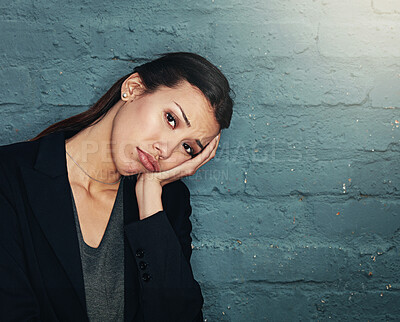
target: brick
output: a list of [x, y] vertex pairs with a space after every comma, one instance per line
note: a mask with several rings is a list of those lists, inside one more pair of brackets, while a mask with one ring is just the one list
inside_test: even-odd
[[301, 53], [313, 46], [316, 34], [316, 30], [310, 25], [303, 23], [266, 23], [262, 24], [248, 23], [234, 23], [231, 21], [228, 23], [216, 23], [215, 28], [215, 39], [219, 39], [214, 43], [216, 54], [223, 54], [227, 52], [234, 52], [240, 50], [241, 53], [250, 56], [255, 55], [259, 56], [266, 55], [286, 57]]
[[[374, 76], [370, 70], [377, 68], [369, 62], [364, 60], [356, 61], [348, 59], [344, 61], [334, 62], [325, 59], [312, 52], [307, 52], [303, 54], [283, 59], [269, 55], [264, 57], [260, 55], [248, 62], [244, 63], [239, 71], [241, 77], [234, 77], [238, 91], [240, 103], [252, 106], [257, 106], [261, 103], [269, 106], [278, 107], [285, 106], [356, 105], [365, 103], [374, 81]], [[224, 63], [226, 70], [233, 70], [237, 67], [236, 60], [230, 63]], [[237, 56], [237, 60], [245, 60], [246, 57]]]
[[[148, 24], [145, 29], [147, 36], [143, 37], [141, 34], [143, 31], [140, 24], [130, 23], [129, 26], [123, 25], [113, 22], [102, 24], [102, 30], [90, 30], [90, 37], [91, 41], [90, 46], [92, 56], [98, 57], [104, 59], [118, 58], [125, 59], [136, 59], [143, 60], [153, 58], [157, 54], [169, 51], [177, 51], [181, 48], [185, 48], [186, 51], [194, 51], [205, 55], [206, 49], [210, 47], [211, 31], [208, 25], [200, 24], [195, 22], [175, 23], [168, 22], [164, 24], [158, 24], [153, 22]], [[199, 41], [195, 43], [190, 43], [191, 33], [195, 33]]]
[[205, 6], [209, 6], [214, 8], [214, 21], [220, 21], [228, 23], [234, 21], [248, 23], [253, 21], [257, 23], [261, 21], [271, 22], [289, 22], [307, 20], [311, 20], [319, 16], [321, 8], [320, 4], [310, 0], [301, 1], [287, 0], [283, 2], [278, 0], [265, 1], [261, 0], [255, 0], [250, 3], [237, 0], [233, 0], [228, 3], [220, 1], [208, 2], [204, 2]]
[[[385, 239], [377, 237], [374, 238], [365, 234], [362, 238], [356, 238], [357, 242], [366, 241], [370, 243], [363, 244], [362, 247], [367, 244], [369, 249], [366, 253], [364, 248], [360, 254], [358, 270], [360, 274], [359, 278], [359, 282], [367, 283], [371, 288], [394, 291], [400, 288], [399, 279], [396, 273], [400, 267], [400, 262], [399, 253], [396, 246], [399, 244], [400, 231], [398, 230], [386, 241], [382, 241]], [[353, 248], [357, 250], [358, 244], [353, 242]]]
[[342, 193], [342, 184], [347, 183], [351, 173], [346, 160], [324, 161], [316, 161], [312, 164], [302, 161], [302, 157], [300, 153], [297, 161], [289, 152], [282, 151], [281, 154], [277, 155], [275, 161], [267, 164], [262, 162], [253, 162], [248, 168], [246, 192], [251, 195], [260, 196], [274, 196], [296, 194], [304, 194], [308, 195], [313, 194], [338, 194]]
[[0, 102], [3, 104], [27, 104], [32, 101], [35, 96], [35, 88], [31, 78], [30, 74], [27, 68], [22, 66], [20, 67], [11, 67], [3, 65], [0, 71], [0, 78], [2, 81], [2, 87], [0, 93]]
[[[93, 97], [94, 89], [98, 83], [93, 74], [84, 73], [80, 70], [68, 68], [52, 68], [50, 69], [45, 69], [40, 72], [40, 82], [42, 101], [44, 104], [61, 105], [68, 105], [83, 106], [89, 108], [92, 102], [94, 104]], [[84, 80], [81, 82], [75, 82], [79, 78]]]
[[[75, 60], [68, 60], [54, 64], [54, 62], [46, 62], [41, 65], [41, 69], [33, 74], [35, 81], [39, 90], [40, 98], [39, 106], [47, 105], [79, 107], [84, 110], [89, 108], [93, 104], [122, 76], [132, 72], [135, 63], [118, 60], [91, 60], [86, 58], [82, 58], [79, 63]], [[83, 80], [77, 83], [76, 79]]]
[[25, 105], [19, 105], [11, 104], [1, 106], [1, 115], [0, 126], [2, 130], [0, 133], [0, 145], [6, 144], [10, 144], [16, 142], [21, 141], [25, 139], [26, 132], [30, 129], [35, 128], [35, 111], [30, 111], [29, 116]]
[[290, 286], [268, 285], [258, 283], [244, 284], [228, 284], [224, 283], [216, 286], [209, 286], [203, 290], [203, 294], [205, 299], [204, 310], [204, 318], [208, 321], [243, 321], [243, 317], [246, 317], [246, 321], [307, 321], [311, 319], [311, 314], [315, 309], [308, 293]]
[[[271, 196], [297, 194], [331, 194], [335, 195], [348, 194], [352, 196], [356, 196], [361, 194], [372, 195], [377, 195], [387, 193], [393, 193], [397, 195], [399, 190], [399, 178], [400, 174], [396, 167], [397, 161], [396, 153], [393, 153], [390, 161], [377, 161], [372, 165], [367, 162], [351, 160], [339, 160], [315, 161], [312, 166], [299, 156], [299, 160], [292, 160], [290, 154], [282, 154], [275, 159], [274, 162], [254, 162], [248, 167], [247, 174], [247, 183], [245, 191], [251, 195], [260, 196]], [[371, 176], [375, 177], [373, 181], [370, 180]], [[381, 164], [381, 168], [375, 168]], [[366, 155], [367, 160], [370, 157]], [[268, 176], [268, 180], [264, 179]]]
[[339, 240], [344, 237], [354, 238], [363, 235], [372, 236], [377, 235], [383, 237], [388, 237], [393, 235], [400, 225], [400, 202], [395, 200], [381, 200], [377, 198], [370, 198], [367, 196], [356, 200], [351, 199], [347, 201], [336, 201], [332, 199], [312, 202], [314, 208], [315, 224], [318, 230], [331, 240]]
[[[317, 283], [324, 283], [336, 281], [340, 279], [350, 279], [351, 277], [346, 268], [351, 259], [344, 256], [345, 251], [323, 247], [300, 247], [296, 245], [283, 249], [277, 245], [267, 241], [262, 242], [242, 240], [242, 244], [235, 243], [231, 245], [214, 240], [205, 244], [196, 244], [192, 261], [196, 271], [196, 275], [201, 280], [205, 280], [209, 283], [244, 283], [249, 282], [270, 283], [292, 283], [297, 281]], [[207, 268], [210, 263], [217, 263], [219, 268], [211, 271]]]
[[400, 14], [400, 4], [398, 1], [394, 0], [372, 0], [372, 7], [375, 13], [382, 14]]
[[396, 292], [389, 292], [384, 289], [381, 290], [365, 291], [361, 289], [351, 290], [352, 291], [343, 292], [327, 291], [321, 294], [320, 294], [323, 302], [318, 303], [317, 310], [313, 318], [322, 321], [328, 320], [337, 321], [344, 321], [342, 320], [352, 321], [360, 319], [360, 317], [364, 317], [373, 321], [378, 321], [397, 320], [400, 315], [400, 310], [398, 304], [400, 300], [400, 295]]
[[370, 93], [371, 100], [372, 106], [377, 107], [400, 108], [400, 67], [392, 69], [392, 71], [376, 75], [374, 79], [374, 85]]
[[369, 57], [373, 58], [400, 57], [400, 47], [396, 44], [400, 43], [400, 24], [395, 22], [391, 23], [383, 23], [373, 22], [361, 24], [362, 23], [355, 24], [351, 23], [343, 24], [330, 24], [329, 22], [321, 24], [318, 35], [318, 47], [321, 54], [326, 57]]
[[77, 41], [74, 35], [66, 26], [58, 24], [45, 24], [21, 21], [0, 21], [0, 28], [2, 31], [2, 45], [3, 53], [12, 61], [29, 60], [29, 65], [32, 65], [32, 61], [39, 61], [53, 60], [60, 59], [77, 58], [87, 54], [87, 48], [84, 41]]
[[16, 20], [16, 18], [18, 18], [22, 20], [27, 19], [34, 19], [34, 12], [32, 4], [22, 0], [16, 0], [7, 4], [4, 0], [0, 4], [0, 14], [2, 18], [2, 20]]
[[1, 106], [1, 114], [2, 118], [0, 121], [0, 127], [4, 129], [0, 134], [0, 145], [31, 139], [43, 130], [52, 124], [76, 114], [78, 114], [83, 111], [82, 108], [67, 107], [59, 106], [42, 106], [39, 108], [33, 108], [27, 109], [25, 105], [16, 105], [12, 104], [8, 106]]
[[[397, 166], [398, 163], [398, 145], [393, 147], [397, 149], [394, 153], [390, 152], [386, 153], [386, 161], [378, 160], [378, 155], [375, 162], [372, 163], [360, 161], [353, 162], [351, 174], [351, 184], [347, 183], [347, 190], [352, 191], [350, 190], [356, 191], [363, 195], [369, 196], [384, 195], [391, 195], [394, 197], [399, 195], [400, 187], [400, 171]], [[374, 151], [369, 153], [375, 153]]]
[[370, 21], [375, 18], [374, 12], [371, 7], [371, 1], [356, 1], [338, 0], [334, 1], [326, 0], [321, 0], [320, 3], [321, 17], [323, 17], [324, 21], [357, 22], [366, 22]]
[[221, 198], [217, 194], [212, 200], [204, 200], [204, 196], [196, 196], [192, 197], [192, 208], [193, 236], [198, 240], [206, 240], [215, 236], [223, 240], [230, 241], [235, 245], [239, 246], [242, 239], [260, 239], [266, 236], [273, 239], [288, 238], [296, 232], [308, 230], [310, 210], [307, 202], [299, 197], [292, 197], [289, 201], [285, 198], [275, 198], [271, 200], [258, 199], [235, 195]]
[[[225, 283], [216, 285], [207, 285], [207, 289], [203, 291], [205, 298], [205, 318], [212, 320], [241, 321], [241, 317], [245, 316], [248, 321], [303, 321], [316, 320], [323, 321], [327, 320], [340, 321], [358, 320], [362, 317], [380, 321], [397, 320], [399, 313], [397, 302], [400, 301], [398, 291], [375, 288], [365, 288], [354, 289], [342, 286], [339, 291], [335, 286], [328, 284], [309, 285], [305, 284], [267, 284], [255, 283], [250, 285], [245, 283], [233, 284]], [[251, 285], [251, 291], [248, 290]]]
[[[362, 152], [361, 160], [370, 160], [380, 159], [379, 153], [387, 152], [395, 157], [400, 136], [400, 129], [397, 109], [386, 108], [378, 110], [361, 106], [345, 107], [315, 107], [289, 106], [277, 108], [262, 105], [248, 106], [239, 105], [241, 117], [235, 116], [232, 122], [232, 128], [223, 133], [221, 140], [223, 147], [223, 152], [220, 156], [230, 160], [256, 162], [291, 161], [350, 159], [358, 160]], [[252, 129], [248, 131], [241, 131], [241, 129]]]

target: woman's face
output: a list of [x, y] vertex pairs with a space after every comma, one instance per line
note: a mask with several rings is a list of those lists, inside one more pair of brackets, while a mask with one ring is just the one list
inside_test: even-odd
[[153, 93], [140, 96], [143, 87], [140, 78], [137, 74], [133, 74], [122, 84], [122, 93], [126, 93], [127, 97], [121, 99], [126, 102], [118, 110], [114, 119], [111, 137], [112, 157], [116, 167], [120, 174], [127, 176], [137, 173], [165, 171], [177, 166], [201, 151], [219, 132], [219, 125], [209, 104], [202, 92], [185, 81], [174, 88], [160, 87]]

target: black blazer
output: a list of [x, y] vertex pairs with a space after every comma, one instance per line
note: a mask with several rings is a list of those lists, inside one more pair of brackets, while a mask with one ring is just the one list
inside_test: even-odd
[[[88, 321], [81, 261], [77, 233], [75, 225], [66, 164], [65, 139], [75, 134], [68, 130], [47, 135], [36, 141], [16, 143], [0, 147], [0, 321]], [[190, 263], [191, 251], [191, 223], [189, 218], [191, 211], [189, 190], [181, 180], [166, 185], [163, 189], [162, 199], [164, 210], [140, 221], [135, 192], [136, 176], [124, 177], [123, 203], [125, 243], [125, 321], [202, 321], [203, 298], [199, 284], [194, 280]]]

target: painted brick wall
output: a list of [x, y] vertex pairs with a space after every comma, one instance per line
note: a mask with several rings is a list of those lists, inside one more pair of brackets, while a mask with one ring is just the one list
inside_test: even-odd
[[180, 0], [91, 1], [0, 0], [0, 116], [0, 145], [31, 138], [50, 124], [87, 109], [120, 77], [158, 53], [169, 51], [192, 51], [203, 55], [219, 66], [228, 77], [236, 93], [236, 104], [231, 128], [224, 131], [218, 156], [194, 176], [186, 180], [192, 192], [193, 216], [193, 269], [205, 297], [204, 314], [207, 321], [389, 321], [400, 320], [400, 55], [400, 5], [398, 0]]

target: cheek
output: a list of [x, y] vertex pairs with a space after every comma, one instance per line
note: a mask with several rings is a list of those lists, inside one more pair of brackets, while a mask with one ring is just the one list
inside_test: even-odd
[[133, 130], [137, 135], [152, 132], [157, 132], [161, 124], [160, 118], [159, 114], [155, 111], [145, 107], [146, 106], [142, 106], [135, 109], [130, 110], [124, 117], [125, 121], [125, 126], [127, 127], [127, 131], [130, 132]]
[[139, 114], [132, 117], [132, 121], [134, 125], [135, 129], [136, 129], [141, 132], [147, 132], [160, 130], [161, 123], [161, 119], [160, 114], [156, 112], [144, 111], [143, 112]]
[[157, 134], [161, 132], [162, 126], [161, 118], [157, 112], [151, 110], [145, 106], [140, 106], [136, 107], [132, 106], [127, 106], [117, 117], [113, 130], [115, 139], [118, 143], [123, 142], [135, 142], [135, 144], [146, 144], [146, 142], [152, 142]]

